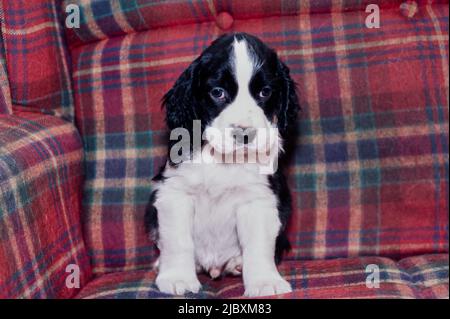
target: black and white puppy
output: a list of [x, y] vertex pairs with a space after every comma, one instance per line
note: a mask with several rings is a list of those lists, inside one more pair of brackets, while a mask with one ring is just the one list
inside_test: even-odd
[[[290, 292], [291, 288], [288, 282], [281, 277], [276, 266], [285, 250], [290, 249], [285, 230], [291, 211], [291, 197], [281, 166], [268, 174], [261, 174], [261, 161], [232, 163], [222, 161], [224, 154], [247, 154], [252, 149], [258, 154], [268, 154], [270, 161], [284, 156], [283, 149], [291, 139], [295, 139], [296, 122], [299, 105], [294, 83], [290, 77], [288, 68], [279, 59], [276, 53], [256, 37], [243, 33], [223, 35], [213, 42], [183, 73], [163, 99], [167, 114], [166, 120], [169, 130], [182, 129], [195, 136], [195, 120], [199, 120], [203, 140], [197, 144], [189, 142], [187, 156], [176, 162], [171, 158], [171, 150], [177, 145], [173, 140], [169, 140], [169, 159], [161, 171], [154, 179], [154, 188], [146, 211], [146, 224], [160, 251], [156, 284], [163, 293], [182, 294], [188, 291], [196, 292], [201, 288], [196, 273], [203, 271], [215, 279], [223, 274], [243, 275], [246, 296], [263, 296]], [[213, 132], [222, 132], [223, 139], [218, 138]]]

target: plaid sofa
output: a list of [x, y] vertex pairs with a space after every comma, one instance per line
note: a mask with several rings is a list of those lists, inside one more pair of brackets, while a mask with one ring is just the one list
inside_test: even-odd
[[[224, 32], [243, 31], [255, 34], [277, 50], [289, 67], [296, 82], [303, 111], [298, 123], [300, 134], [288, 175], [294, 202], [294, 214], [289, 227], [289, 237], [294, 247], [280, 267], [281, 272], [291, 283], [294, 291], [279, 298], [449, 298], [448, 216], [449, 176], [448, 154], [449, 68], [449, 39], [448, 1], [274, 0], [179, 0], [155, 1], [93, 0], [87, 1], [1, 0], [0, 5], [0, 298], [171, 298], [156, 289], [151, 264], [158, 252], [145, 234], [143, 215], [150, 191], [150, 180], [164, 160], [166, 134], [160, 100], [181, 72], [211, 41]], [[237, 298], [243, 294], [242, 278], [227, 278], [213, 282], [202, 274], [203, 289], [197, 294], [187, 294], [186, 298]], [[366, 28], [366, 8], [369, 3], [377, 3], [380, 9], [380, 28]], [[65, 28], [68, 4], [76, 4], [80, 14], [79, 28]], [[379, 273], [379, 288], [367, 285], [369, 270], [375, 265]], [[79, 285], [66, 285], [68, 276], [72, 274], [74, 264], [80, 277]]]

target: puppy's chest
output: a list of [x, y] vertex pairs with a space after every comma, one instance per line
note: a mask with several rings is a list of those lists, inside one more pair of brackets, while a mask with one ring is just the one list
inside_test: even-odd
[[240, 202], [247, 202], [253, 198], [260, 196], [268, 190], [267, 176], [261, 175], [257, 171], [245, 166], [217, 164], [194, 166], [191, 169], [184, 172], [185, 183], [198, 205], [198, 212], [202, 213], [207, 210], [205, 206], [219, 208], [232, 205], [236, 205]]
[[251, 190], [252, 186], [257, 188], [256, 184], [252, 184], [252, 178], [249, 176], [243, 178], [248, 180], [248, 184], [242, 182], [243, 175], [239, 176], [238, 170], [231, 170], [227, 171], [220, 167], [209, 167], [199, 171], [199, 179], [192, 185], [195, 210], [194, 214], [195, 216], [196, 226], [206, 228], [215, 224], [224, 226], [231, 221], [234, 217], [235, 210], [239, 203], [246, 200], [242, 197]]
[[268, 196], [267, 176], [261, 175], [245, 167], [218, 165], [208, 165], [201, 167], [192, 167], [183, 173], [186, 185], [193, 198], [194, 208], [193, 233], [197, 262], [205, 268], [212, 266], [222, 267], [230, 258], [241, 255], [237, 232], [237, 221], [236, 210], [243, 204], [262, 196]]

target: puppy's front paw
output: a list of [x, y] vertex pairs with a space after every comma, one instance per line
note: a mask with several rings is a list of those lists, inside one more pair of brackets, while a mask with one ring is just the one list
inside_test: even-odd
[[160, 291], [165, 293], [178, 295], [182, 295], [189, 291], [195, 293], [199, 292], [201, 285], [196, 276], [187, 276], [161, 273], [156, 278], [155, 282]]
[[276, 277], [268, 279], [263, 279], [251, 281], [245, 285], [245, 291], [244, 296], [251, 297], [255, 297], [268, 296], [287, 293], [292, 292], [292, 289], [289, 283], [280, 276], [276, 276]]

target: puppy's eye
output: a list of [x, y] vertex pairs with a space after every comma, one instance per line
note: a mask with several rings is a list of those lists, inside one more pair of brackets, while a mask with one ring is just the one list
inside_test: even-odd
[[271, 87], [267, 86], [263, 87], [259, 94], [259, 97], [266, 100], [271, 96], [272, 92], [272, 91]]
[[217, 100], [224, 100], [226, 95], [226, 93], [224, 89], [219, 87], [214, 87], [210, 92], [211, 97], [212, 97]]

